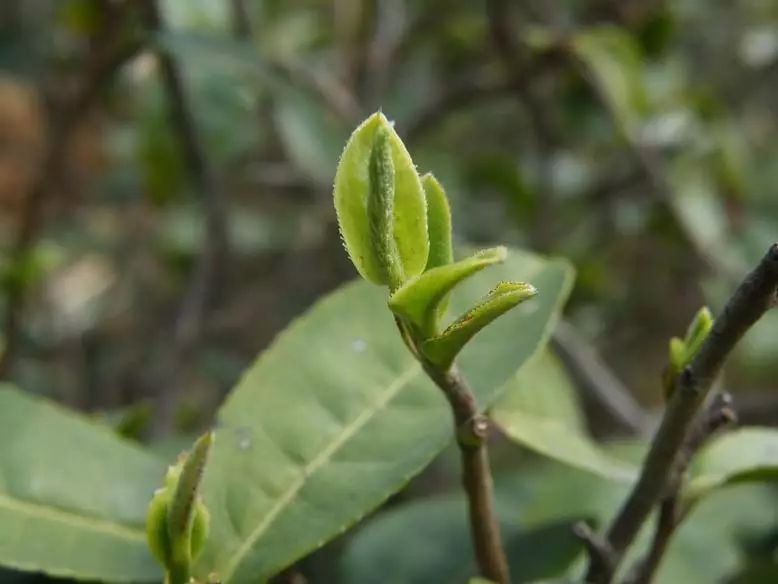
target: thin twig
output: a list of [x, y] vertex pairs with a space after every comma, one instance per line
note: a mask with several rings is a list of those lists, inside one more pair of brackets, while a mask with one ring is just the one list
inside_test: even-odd
[[231, 22], [234, 34], [237, 38], [244, 39], [249, 39], [252, 37], [253, 29], [249, 12], [245, 4], [244, 0], [231, 0], [230, 4], [231, 8]]
[[630, 431], [638, 435], [645, 435], [651, 426], [651, 418], [633, 397], [631, 393], [605, 364], [588, 341], [581, 336], [570, 323], [562, 321], [557, 326], [552, 337], [552, 344], [568, 370], [581, 388], [591, 395], [610, 413], [613, 418]]
[[612, 571], [615, 564], [615, 553], [608, 542], [598, 534], [585, 522], [582, 521], [577, 523], [573, 526], [573, 534], [582, 542], [585, 547], [591, 563], [596, 566], [605, 571]]
[[[35, 180], [25, 196], [18, 229], [10, 255], [10, 265], [16, 270], [27, 261], [42, 228], [43, 212], [46, 200], [61, 177], [70, 137], [74, 129], [90, 108], [114, 74], [138, 53], [143, 43], [138, 39], [127, 40], [122, 38], [106, 49], [96, 54], [76, 92], [71, 99], [64, 104], [60, 112], [51, 112], [48, 116], [48, 133], [46, 150]], [[0, 354], [0, 378], [6, 378], [17, 352], [21, 334], [21, 314], [25, 300], [25, 286], [12, 280], [7, 286], [4, 313], [2, 317], [5, 342], [4, 350]]]
[[488, 427], [487, 418], [479, 413], [475, 397], [468, 384], [456, 367], [444, 372], [433, 365], [424, 362], [426, 372], [443, 392], [451, 407], [456, 428], [456, 435], [462, 461], [463, 485], [468, 499], [471, 534], [480, 571], [483, 576], [499, 584], [508, 584], [510, 580], [508, 565], [503, 546], [499, 525], [495, 515], [493, 496], [493, 485], [486, 442]]
[[[158, 51], [157, 57], [163, 82], [167, 92], [172, 121], [181, 146], [185, 164], [192, 184], [201, 199], [205, 214], [205, 230], [203, 247], [192, 275], [176, 319], [174, 339], [171, 355], [173, 377], [180, 364], [197, 346], [202, 333], [204, 316], [208, 305], [216, 293], [216, 284], [221, 281], [228, 253], [227, 216], [224, 199], [220, 196], [214, 176], [207, 162], [178, 66], [170, 55], [163, 51]], [[143, 0], [143, 14], [146, 26], [153, 33], [161, 31], [164, 27], [156, 0]], [[161, 394], [159, 413], [161, 420], [170, 420], [175, 402], [176, 394], [171, 383]]]
[[546, 71], [546, 67], [538, 69], [534, 58], [515, 38], [512, 26], [514, 19], [507, 0], [489, 0], [486, 5], [490, 36], [508, 77], [514, 85], [517, 99], [526, 112], [529, 126], [534, 138], [539, 181], [538, 188], [542, 193], [538, 200], [539, 205], [535, 222], [536, 227], [531, 234], [532, 244], [539, 249], [546, 249], [554, 240], [554, 228], [555, 204], [553, 167], [553, 151], [559, 140], [559, 133], [548, 105], [548, 99], [539, 93], [543, 86], [542, 79], [535, 79], [528, 83], [528, 76], [536, 71]]
[[778, 279], [778, 244], [773, 244], [759, 264], [741, 283], [714, 324], [713, 328], [692, 362], [679, 374], [675, 389], [643, 465], [640, 476], [628, 498], [607, 531], [606, 539], [615, 552], [616, 564], [612, 569], [606, 569], [591, 563], [586, 578], [586, 582], [605, 583], [612, 581], [613, 573], [653, 508], [663, 496], [678, 459], [678, 455], [692, 427], [698, 411], [730, 352], [742, 337], [775, 302]]

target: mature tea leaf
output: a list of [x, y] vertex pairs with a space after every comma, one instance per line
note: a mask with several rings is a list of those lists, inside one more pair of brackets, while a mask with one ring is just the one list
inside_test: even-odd
[[41, 571], [52, 575], [115, 582], [136, 582], [159, 581], [162, 573], [147, 548], [144, 527], [146, 509], [152, 494], [164, 475], [165, 465], [154, 457], [115, 436], [111, 431], [43, 400], [22, 393], [8, 385], [0, 387], [0, 506], [0, 564], [24, 570]]
[[[397, 334], [392, 314], [386, 307], [385, 292], [362, 281], [348, 285], [325, 298], [288, 328], [245, 375], [219, 413], [218, 437], [205, 473], [202, 494], [211, 515], [211, 535], [196, 570], [201, 577], [216, 572], [225, 584], [261, 582], [353, 524], [401, 487], [453, 439], [449, 407], [438, 389], [428, 380]], [[495, 278], [527, 278], [543, 292], [526, 310], [518, 309], [500, 319], [469, 344], [458, 361], [484, 408], [498, 395], [507, 378], [545, 342], [571, 282], [571, 270], [566, 263], [513, 250], [506, 262], [461, 284], [451, 298], [460, 311], [474, 302]]]

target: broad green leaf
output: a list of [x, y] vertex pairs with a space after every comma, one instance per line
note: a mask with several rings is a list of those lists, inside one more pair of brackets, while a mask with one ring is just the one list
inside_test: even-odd
[[440, 183], [432, 174], [428, 173], [421, 178], [427, 202], [427, 210], [429, 241], [430, 247], [426, 270], [453, 263], [452, 223], [451, 212], [447, 196]]
[[367, 203], [370, 190], [369, 161], [376, 132], [379, 126], [386, 129], [392, 149], [395, 174], [394, 235], [405, 277], [409, 278], [421, 273], [426, 266], [429, 249], [425, 195], [415, 167], [402, 141], [383, 114], [377, 113], [371, 116], [354, 131], [346, 145], [337, 168], [334, 190], [335, 207], [342, 236], [348, 253], [359, 273], [366, 279], [374, 283], [383, 284], [385, 280], [380, 263], [373, 249], [370, 225], [367, 214]]
[[643, 78], [643, 63], [638, 45], [630, 34], [619, 28], [607, 26], [590, 29], [576, 35], [572, 41], [572, 49], [590, 70], [596, 84], [620, 125], [626, 136], [634, 137], [648, 108], [648, 99]]
[[388, 306], [397, 315], [407, 319], [429, 335], [438, 334], [436, 330], [440, 304], [455, 286], [470, 276], [487, 267], [504, 261], [507, 254], [506, 248], [502, 246], [483, 250], [463, 260], [427, 270], [415, 278], [408, 281], [391, 295]]
[[159, 581], [161, 572], [147, 548], [144, 527], [146, 509], [155, 487], [160, 484], [165, 470], [163, 463], [135, 446], [118, 438], [108, 429], [38, 398], [32, 397], [6, 385], [0, 388], [0, 564], [19, 569], [44, 572], [50, 575], [115, 582], [136, 582]]
[[[358, 532], [350, 542], [343, 559], [340, 581], [346, 584], [427, 584], [435, 582], [466, 582], [468, 577], [478, 573], [473, 556], [468, 523], [466, 502], [462, 494], [430, 499], [422, 499], [381, 514]], [[513, 583], [535, 582], [540, 579], [561, 576], [580, 551], [581, 546], [572, 533], [573, 518], [528, 528], [520, 526], [510, 508], [506, 506], [500, 514], [504, 541]], [[489, 582], [482, 578], [474, 581]]]
[[761, 427], [745, 427], [724, 434], [712, 441], [698, 453], [691, 466], [689, 481], [685, 491], [685, 496], [694, 499], [707, 495], [711, 491], [734, 483], [750, 481], [771, 481], [778, 480], [778, 430]]
[[[332, 293], [289, 327], [245, 375], [220, 411], [217, 438], [203, 481], [203, 497], [211, 515], [211, 534], [197, 569], [201, 577], [215, 571], [226, 584], [261, 582], [353, 524], [395, 492], [432, 460], [452, 439], [450, 412], [441, 392], [425, 377], [399, 336], [383, 290], [358, 281]], [[459, 362], [484, 408], [492, 402], [509, 376], [545, 342], [571, 284], [572, 272], [566, 263], [513, 250], [506, 263], [464, 282], [451, 297], [455, 307], [462, 309], [475, 301], [495, 278], [526, 278], [542, 292], [533, 303], [515, 310], [479, 335], [464, 351]]]
[[512, 440], [540, 454], [576, 468], [590, 472], [607, 479], [630, 483], [636, 476], [638, 469], [606, 453], [588, 434], [583, 424], [575, 391], [556, 357], [547, 352], [535, 356], [508, 382], [501, 397], [490, 410], [490, 416]]
[[503, 281], [496, 286], [483, 298], [478, 301], [476, 305], [468, 310], [438, 335], [425, 341], [422, 346], [422, 351], [427, 359], [441, 367], [448, 369], [459, 353], [471, 339], [485, 327], [502, 315], [522, 302], [536, 295], [537, 291], [532, 285], [522, 282], [511, 282]]

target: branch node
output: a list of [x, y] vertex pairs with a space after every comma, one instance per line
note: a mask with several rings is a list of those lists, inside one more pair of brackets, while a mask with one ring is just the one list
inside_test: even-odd
[[696, 383], [694, 383], [694, 373], [690, 365], [686, 365], [679, 374], [680, 383], [676, 384], [679, 390], [689, 395], [696, 396], [700, 394], [700, 389]]

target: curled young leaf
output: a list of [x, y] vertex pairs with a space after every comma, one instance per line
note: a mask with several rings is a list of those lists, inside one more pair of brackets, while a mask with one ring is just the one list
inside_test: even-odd
[[369, 163], [370, 188], [367, 203], [367, 213], [371, 236], [371, 241], [379, 267], [382, 272], [384, 282], [393, 290], [400, 286], [405, 278], [394, 235], [395, 173], [388, 131], [383, 126], [379, 126], [376, 131]]
[[407, 282], [392, 294], [389, 301], [389, 307], [397, 315], [411, 322], [426, 336], [437, 334], [438, 317], [440, 304], [457, 284], [473, 274], [488, 266], [504, 261], [507, 254], [506, 247], [497, 247], [483, 250], [468, 258], [455, 263], [433, 268]]
[[191, 451], [183, 454], [177, 463], [169, 468], [166, 474], [164, 486], [156, 491], [149, 506], [146, 523], [147, 541], [152, 553], [164, 567], [167, 575], [166, 580], [169, 584], [183, 584], [189, 581], [192, 562], [203, 548], [207, 535], [209, 520], [208, 512], [198, 495], [198, 491], [208, 454], [213, 441], [213, 432], [208, 432], [197, 440]]
[[444, 331], [439, 335], [424, 342], [422, 346], [422, 352], [429, 361], [442, 368], [450, 367], [457, 355], [473, 336], [498, 317], [525, 300], [536, 295], [537, 291], [532, 285], [521, 282], [502, 282], [492, 289], [481, 302], [461, 316]]
[[[386, 262], [379, 257], [377, 241], [372, 228], [380, 214], [378, 210], [368, 210], [371, 194], [382, 198], [389, 193], [385, 181], [389, 179], [386, 157], [387, 151], [391, 151], [391, 166], [393, 170], [393, 206], [385, 225], [382, 229], [396, 247], [403, 278], [410, 278], [421, 273], [427, 264], [429, 249], [426, 202], [423, 188], [410, 156], [401, 140], [384, 115], [380, 112], [372, 115], [353, 132], [342, 154], [335, 177], [334, 200], [340, 230], [347, 252], [358, 271], [365, 279], [378, 284], [392, 285], [387, 275]], [[371, 184], [379, 179], [383, 186]]]
[[429, 254], [426, 266], [426, 270], [453, 263], [452, 222], [449, 201], [440, 183], [431, 173], [427, 173], [421, 180], [426, 197], [427, 205], [427, 215], [429, 239]]

